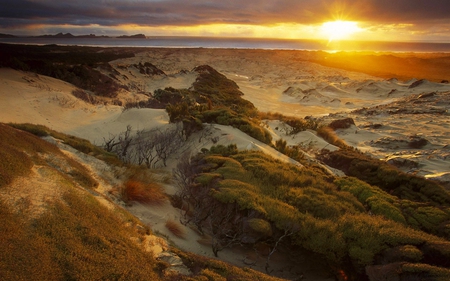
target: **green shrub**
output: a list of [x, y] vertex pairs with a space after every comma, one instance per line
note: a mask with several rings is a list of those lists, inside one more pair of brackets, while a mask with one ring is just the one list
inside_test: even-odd
[[408, 280], [407, 278], [414, 280], [425, 280], [429, 280], [444, 281], [450, 279], [450, 269], [439, 267], [433, 266], [428, 264], [412, 263], [406, 263], [401, 265], [401, 272], [402, 280]]
[[49, 135], [48, 130], [48, 128], [42, 125], [36, 125], [28, 123], [23, 123], [21, 124], [8, 124], [12, 127], [16, 128], [20, 130], [29, 132], [30, 133], [39, 137], [44, 137]]
[[218, 123], [216, 124], [231, 126], [238, 129], [252, 137], [262, 142], [267, 144], [271, 144], [272, 138], [271, 134], [267, 130], [263, 128], [259, 125], [248, 119], [248, 117], [244, 115], [238, 114], [229, 108], [218, 108], [216, 109], [204, 111], [196, 116], [198, 118], [202, 120], [202, 122], [209, 123]]
[[384, 264], [388, 263], [401, 262], [419, 262], [423, 260], [424, 256], [421, 250], [419, 250], [416, 246], [410, 245], [403, 245], [395, 247], [389, 248], [383, 253], [381, 262]]
[[201, 174], [195, 178], [195, 181], [200, 184], [205, 185], [211, 185], [214, 180], [222, 178], [222, 175], [218, 173], [203, 173]]
[[[440, 216], [447, 212], [445, 207], [439, 212], [431, 208], [429, 203], [415, 203], [406, 201], [355, 178], [341, 178], [334, 181], [320, 170], [307, 167], [300, 167], [280, 162], [261, 152], [251, 151], [242, 151], [227, 157], [206, 153], [193, 158], [191, 165], [199, 172], [193, 177], [198, 179], [192, 187], [194, 191], [207, 189], [214, 200], [199, 205], [201, 209], [199, 214], [214, 213], [221, 215], [216, 221], [224, 220], [227, 209], [235, 215], [223, 222], [221, 231], [227, 230], [225, 226], [233, 223], [228, 220], [232, 217], [240, 223], [251, 214], [246, 223], [252, 222], [255, 229], [268, 229], [263, 225], [271, 226], [273, 241], [282, 233], [288, 233], [290, 238], [283, 242], [285, 246], [296, 245], [320, 255], [329, 263], [330, 267], [342, 269], [347, 276], [356, 280], [365, 278], [365, 268], [393, 260], [401, 262], [420, 262], [434, 266], [447, 266], [435, 260], [446, 260], [449, 255], [445, 240], [429, 234], [418, 229], [428, 230], [421, 227], [414, 229], [406, 225], [412, 218], [418, 223], [426, 216], [415, 216], [411, 214], [428, 214], [437, 216], [428, 220], [442, 225], [447, 222]], [[223, 208], [224, 212], [216, 212], [216, 208]], [[221, 204], [214, 203], [217, 199]], [[440, 259], [433, 259], [434, 255]], [[193, 195], [196, 200], [195, 191]]]
[[392, 204], [387, 201], [375, 196], [372, 196], [366, 200], [366, 202], [369, 207], [371, 212], [376, 215], [380, 215], [387, 219], [397, 222], [405, 224], [407, 224], [406, 220], [404, 216], [400, 210]]
[[289, 204], [295, 207], [302, 212], [311, 214], [315, 217], [325, 219], [330, 219], [339, 217], [347, 213], [357, 213], [364, 212], [364, 207], [354, 198], [340, 192], [331, 192], [327, 193], [320, 189], [309, 187], [303, 188], [291, 188], [285, 199]]
[[318, 156], [320, 160], [333, 167], [340, 169], [346, 173], [346, 175], [355, 177], [371, 185], [379, 187], [390, 194], [398, 197], [402, 199], [412, 200], [422, 202], [429, 202], [438, 205], [450, 206], [450, 193], [437, 183], [424, 178], [404, 173], [384, 162], [370, 157], [352, 149], [342, 149], [331, 152], [327, 151]]
[[218, 154], [227, 157], [237, 154], [238, 152], [237, 146], [235, 144], [231, 144], [227, 146], [226, 147], [222, 145], [212, 146], [210, 149], [210, 153], [213, 154]]
[[260, 219], [254, 218], [247, 221], [247, 222], [250, 228], [257, 232], [262, 234], [266, 236], [271, 236], [272, 234], [272, 229], [270, 223], [263, 219]]
[[372, 186], [355, 178], [341, 178], [335, 181], [336, 184], [340, 190], [347, 191], [351, 193], [364, 205], [368, 207], [368, 211], [376, 215], [380, 215], [388, 219], [405, 224], [407, 223], [405, 218], [401, 211], [395, 204], [400, 205], [399, 200], [395, 197], [386, 193], [382, 190], [377, 187]]

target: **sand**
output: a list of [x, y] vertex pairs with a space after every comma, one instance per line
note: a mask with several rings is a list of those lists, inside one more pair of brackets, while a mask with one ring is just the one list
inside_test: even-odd
[[[406, 97], [434, 92], [443, 94], [443, 101], [449, 97], [444, 95], [450, 91], [450, 85], [426, 81], [414, 84], [418, 80], [400, 81], [393, 79], [386, 80], [360, 73], [331, 68], [300, 60], [296, 52], [273, 52], [254, 50], [188, 49], [156, 49], [141, 53], [137, 57], [110, 62], [119, 73], [119, 81], [133, 90], [120, 95], [125, 100], [137, 100], [145, 98], [138, 92], [151, 92], [164, 87], [189, 88], [197, 77], [190, 70], [199, 65], [208, 64], [237, 83], [244, 94], [243, 98], [252, 102], [262, 112], [279, 112], [286, 115], [301, 117], [312, 116], [328, 121], [352, 116], [357, 126], [336, 132], [348, 143], [379, 158], [387, 160], [397, 157], [414, 160], [419, 165], [413, 169], [401, 167], [408, 171], [432, 178], [448, 178], [450, 171], [449, 161], [450, 121], [448, 110], [441, 114], [426, 113], [422, 114], [392, 114], [382, 108]], [[46, 125], [52, 129], [87, 139], [97, 145], [102, 145], [105, 138], [123, 132], [129, 124], [133, 131], [168, 126], [169, 118], [164, 109], [132, 109], [124, 111], [122, 107], [113, 105], [93, 105], [77, 99], [71, 94], [75, 87], [59, 80], [35, 74], [0, 68], [0, 122], [31, 123]], [[156, 208], [135, 204], [127, 209], [157, 232], [166, 235], [176, 245], [182, 249], [206, 256], [213, 257], [210, 247], [194, 230], [187, 228], [184, 240], [171, 234], [164, 225], [168, 219], [179, 220], [180, 212], [167, 203]], [[236, 144], [239, 149], [252, 149], [261, 150], [283, 161], [299, 164], [264, 144], [231, 127], [219, 125], [212, 125], [208, 137], [197, 134], [192, 137], [184, 150], [197, 151], [204, 147], [208, 148], [214, 144]], [[305, 155], [313, 160], [315, 152], [323, 148], [332, 150], [337, 149], [320, 138], [311, 130], [288, 136], [283, 124], [274, 120], [265, 122], [266, 127], [272, 134], [274, 141], [282, 137], [291, 145], [302, 145], [305, 149]], [[291, 278], [302, 271], [309, 280], [331, 280], [317, 263], [305, 259], [301, 268], [287, 270], [279, 256], [272, 258], [274, 273], [281, 277]], [[219, 252], [220, 258], [234, 264], [263, 270], [264, 262], [249, 251], [233, 250]], [[149, 62], [164, 71], [168, 75], [143, 75], [132, 65], [140, 63]], [[396, 143], [418, 135], [430, 141], [424, 149], [412, 149]], [[352, 113], [355, 109], [376, 107], [381, 106], [375, 114]], [[169, 175], [176, 164], [178, 157], [173, 157], [162, 172]], [[110, 183], [101, 184], [101, 192], [106, 196], [109, 190], [116, 185], [111, 177]], [[170, 195], [176, 192], [176, 186], [169, 184], [165, 188]], [[92, 168], [101, 174], [106, 168]], [[95, 160], [83, 159], [87, 166]], [[340, 171], [332, 170], [335, 175], [342, 175]], [[399, 110], [403, 107], [401, 102], [396, 105]], [[372, 124], [383, 124], [378, 129]]]

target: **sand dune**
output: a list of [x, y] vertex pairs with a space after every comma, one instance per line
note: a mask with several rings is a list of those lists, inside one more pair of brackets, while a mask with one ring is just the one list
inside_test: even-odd
[[[349, 144], [380, 158], [394, 164], [404, 171], [440, 180], [448, 185], [448, 176], [450, 169], [448, 162], [450, 158], [450, 151], [448, 145], [450, 141], [450, 123], [449, 118], [450, 92], [434, 92], [435, 88], [430, 86], [426, 93], [404, 97], [390, 103], [359, 110], [346, 114], [338, 114], [326, 118], [335, 119], [350, 117], [355, 120], [356, 125], [348, 129], [338, 130], [338, 135]], [[420, 141], [424, 142], [423, 145], [414, 145]]]
[[[343, 130], [338, 130], [338, 135], [351, 145], [382, 159], [397, 163], [409, 163], [400, 168], [431, 178], [449, 181], [450, 136], [449, 105], [450, 85], [421, 80], [400, 81], [396, 78], [385, 80], [364, 74], [325, 67], [296, 59], [295, 53], [279, 52], [268, 53], [256, 50], [168, 49], [157, 49], [139, 54], [134, 58], [113, 61], [111, 64], [117, 72], [116, 77], [123, 84], [128, 86], [129, 91], [123, 91], [118, 98], [130, 101], [144, 99], [156, 89], [168, 87], [179, 88], [189, 88], [198, 75], [191, 71], [197, 65], [208, 64], [237, 83], [244, 94], [244, 98], [252, 102], [261, 111], [271, 111], [299, 117], [310, 116], [322, 117], [325, 122], [341, 118], [352, 117], [357, 125]], [[0, 122], [33, 123], [45, 125], [53, 129], [85, 138], [98, 145], [103, 144], [103, 138], [123, 132], [129, 124], [134, 131], [168, 126], [169, 117], [164, 109], [132, 109], [124, 111], [122, 107], [113, 105], [92, 105], [79, 100], [71, 94], [76, 87], [55, 79], [39, 75], [7, 69], [0, 69], [1, 100], [0, 105]], [[191, 140], [184, 150], [198, 151], [214, 144], [236, 144], [239, 149], [255, 149], [263, 151], [283, 161], [299, 164], [236, 129], [220, 125], [211, 125], [207, 136], [197, 134], [192, 136]], [[211, 257], [209, 247], [195, 242], [201, 238], [190, 229], [185, 240], [173, 236], [162, 224], [169, 218], [177, 220], [179, 212], [168, 204], [152, 209], [137, 204], [129, 209], [156, 230], [168, 236], [183, 249]], [[323, 148], [334, 150], [339, 148], [327, 143], [312, 131], [306, 131], [290, 136], [280, 121], [266, 121], [265, 125], [275, 140], [282, 138], [290, 145], [301, 145], [305, 150], [305, 156], [314, 161], [313, 153]], [[226, 250], [220, 257], [241, 266], [245, 255]], [[134, 65], [149, 62], [165, 73], [161, 74], [143, 73]], [[429, 142], [422, 148], [410, 148], [411, 137], [422, 137]], [[181, 154], [168, 161], [167, 172], [171, 171]], [[310, 275], [311, 280], [328, 280], [316, 275]], [[175, 186], [167, 186], [168, 193], [176, 192]], [[419, 98], [434, 92], [431, 96]], [[338, 170], [332, 172], [341, 175]], [[418, 109], [422, 112], [411, 112]]]
[[[450, 85], [417, 79], [402, 81], [395, 78], [385, 80], [364, 74], [326, 67], [296, 59], [296, 52], [271, 52], [255, 50], [175, 49], [154, 49], [141, 53], [132, 58], [118, 60], [111, 62], [118, 80], [129, 87], [129, 91], [121, 94], [121, 98], [128, 101], [146, 99], [146, 95], [140, 93], [150, 94], [156, 89], [168, 87], [179, 88], [189, 88], [195, 80], [197, 74], [191, 70], [201, 64], [208, 64], [236, 82], [244, 94], [244, 98], [250, 100], [261, 111], [271, 111], [299, 117], [310, 116], [323, 116], [334, 113], [329, 119], [335, 119], [346, 114], [334, 115], [339, 112], [349, 114], [355, 118], [358, 127], [340, 133], [347, 142], [366, 151], [379, 152], [383, 143], [377, 140], [389, 136], [406, 138], [416, 133], [419, 126], [423, 135], [442, 144], [447, 141], [448, 127], [443, 118], [434, 118], [430, 111], [428, 118], [421, 115], [391, 116], [385, 111], [378, 111], [372, 114], [351, 115], [351, 111], [361, 108], [391, 104], [401, 98], [425, 93], [450, 91]], [[0, 120], [4, 122], [29, 122], [43, 124], [58, 130], [86, 138], [97, 144], [101, 144], [105, 135], [122, 133], [129, 124], [135, 130], [147, 129], [168, 124], [168, 117], [164, 110], [148, 109], [122, 111], [118, 106], [91, 105], [75, 98], [70, 93], [75, 89], [72, 85], [47, 77], [0, 68], [0, 73], [3, 101], [0, 105]], [[159, 69], [164, 74], [156, 74], [140, 71], [139, 66], [147, 63]], [[426, 169], [425, 176], [448, 171], [448, 167], [443, 166], [439, 169]], [[371, 129], [370, 124], [382, 124], [384, 129]], [[389, 157], [398, 151], [393, 150], [388, 154], [378, 154], [378, 157]], [[240, 147], [247, 147], [253, 140], [245, 139]], [[402, 105], [398, 104], [396, 108], [391, 110], [402, 110]], [[274, 130], [273, 135], [280, 134]]]

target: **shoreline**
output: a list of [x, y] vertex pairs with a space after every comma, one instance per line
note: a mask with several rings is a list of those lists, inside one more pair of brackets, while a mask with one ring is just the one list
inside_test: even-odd
[[172, 36], [148, 36], [144, 38], [96, 37], [91, 38], [85, 37], [75, 37], [71, 38], [55, 37], [21, 37], [17, 36], [0, 38], [0, 43], [9, 44], [38, 45], [45, 45], [54, 44], [63, 46], [98, 47], [118, 47], [133, 48], [137, 47], [146, 48], [196, 48], [219, 49], [277, 50], [319, 51], [328, 52], [360, 52], [389, 53], [443, 53], [450, 54], [450, 43], [428, 42], [401, 42], [379, 41], [348, 41], [344, 40], [331, 42], [324, 40], [294, 39], [226, 37], [206, 37]]

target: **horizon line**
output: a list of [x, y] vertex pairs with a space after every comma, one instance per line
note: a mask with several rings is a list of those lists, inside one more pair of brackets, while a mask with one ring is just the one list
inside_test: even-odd
[[[140, 33], [129, 35], [125, 34], [115, 35], [98, 35], [93, 33], [87, 34], [75, 34], [68, 32], [66, 33], [60, 32], [55, 34], [24, 35], [19, 35], [3, 33], [0, 33], [0, 39], [17, 38], [29, 38], [52, 39], [75, 39], [84, 37], [84, 39], [114, 38], [121, 39], [138, 39], [167, 38], [194, 38], [217, 39], [234, 39], [257, 40], [290, 41], [294, 42], [299, 41], [324, 42], [329, 42], [325, 39], [297, 38], [288, 38], [266, 37], [255, 37], [233, 36], [213, 36], [191, 35], [147, 35]], [[450, 41], [422, 40], [405, 40], [401, 41], [381, 40], [360, 40], [340, 39], [333, 42], [353, 43], [413, 43], [436, 44], [450, 44]], [[72, 36], [70, 37], [62, 37], [64, 36]], [[63, 35], [59, 37], [58, 35]]]

